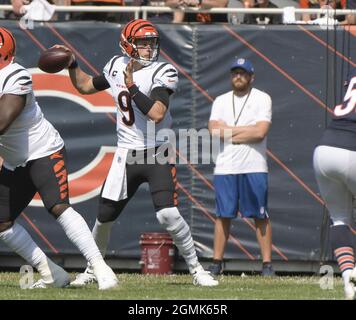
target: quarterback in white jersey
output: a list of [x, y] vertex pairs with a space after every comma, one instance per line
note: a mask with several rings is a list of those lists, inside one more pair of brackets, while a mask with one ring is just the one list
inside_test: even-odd
[[48, 212], [54, 216], [72, 242], [93, 265], [99, 281], [99, 289], [108, 289], [117, 285], [117, 277], [105, 263], [84, 219], [70, 206], [64, 143], [57, 131], [45, 118], [35, 98], [32, 87], [32, 79], [30, 73], [22, 66], [13, 62], [16, 46], [15, 40], [11, 32], [4, 28], [0, 29], [0, 155], [3, 159], [3, 166], [0, 172], [0, 239], [39, 271], [42, 278], [31, 287], [38, 288], [45, 288], [49, 286], [62, 287], [67, 286], [70, 281], [69, 275], [59, 266], [52, 262], [36, 244], [24, 228], [14, 221], [27, 206], [38, 191]]
[[[147, 136], [147, 125], [151, 120], [138, 107], [135, 101], [130, 99], [130, 94], [127, 89], [125, 83], [124, 75], [121, 70], [125, 70], [131, 59], [127, 56], [121, 57], [115, 56], [106, 65], [103, 72], [105, 78], [110, 85], [111, 93], [117, 105], [117, 124], [118, 146], [130, 149], [135, 149], [137, 150], [157, 147], [165, 141], [156, 141], [155, 136]], [[167, 63], [153, 62], [152, 64], [138, 70], [133, 73], [133, 80], [141, 92], [147, 96], [150, 96], [163, 90], [167, 91], [166, 96], [175, 92], [178, 82], [178, 72], [172, 65]], [[155, 131], [165, 128], [170, 128], [172, 121], [169, 109], [162, 116], [161, 120], [155, 123]]]
[[[117, 105], [117, 124], [118, 146], [108, 175], [101, 192], [99, 210], [95, 225], [92, 232], [103, 255], [105, 254], [108, 243], [111, 226], [142, 183], [148, 182], [158, 221], [162, 224], [172, 237], [181, 254], [184, 258], [193, 277], [193, 283], [204, 286], [214, 286], [219, 283], [199, 264], [189, 226], [177, 210], [177, 194], [175, 189], [176, 171], [174, 166], [168, 163], [162, 164], [156, 162], [152, 164], [148, 161], [149, 156], [155, 155], [163, 141], [156, 141], [155, 133], [151, 136], [146, 133], [149, 125], [154, 123], [157, 131], [171, 126], [171, 118], [169, 110], [169, 99], [171, 94], [175, 92], [178, 82], [178, 72], [171, 64], [158, 62], [160, 46], [158, 31], [149, 21], [138, 19], [129, 22], [122, 30], [120, 40], [120, 46], [124, 55], [123, 57], [115, 56], [106, 65], [101, 76], [92, 77], [83, 72], [79, 67], [73, 54], [71, 63], [68, 67], [72, 82], [79, 92], [87, 94], [110, 88], [113, 97]], [[92, 268], [89, 264], [84, 273], [78, 275], [76, 280], [71, 284], [81, 286], [93, 281], [96, 277], [92, 273]], [[129, 161], [129, 157], [133, 157], [140, 152], [143, 163]]]

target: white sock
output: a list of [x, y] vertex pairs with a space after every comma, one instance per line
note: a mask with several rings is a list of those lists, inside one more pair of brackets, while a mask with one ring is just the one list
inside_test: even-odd
[[[105, 257], [110, 236], [112, 226], [114, 222], [114, 221], [103, 223], [102, 223], [96, 219], [96, 221], [92, 231], [92, 235], [96, 243], [103, 258]], [[93, 267], [88, 261], [87, 267], [87, 271], [92, 272], [93, 272]]]
[[92, 235], [99, 249], [102, 256], [105, 257], [112, 227], [114, 223], [114, 221], [107, 222], [103, 223], [99, 221], [96, 218], [96, 221], [94, 227], [92, 231]]
[[37, 245], [25, 229], [20, 225], [14, 222], [14, 225], [9, 229], [1, 233], [0, 234], [0, 238], [13, 250], [23, 258], [34, 267], [36, 268], [45, 282], [52, 283], [54, 280], [54, 271], [61, 268], [56, 265], [52, 260], [48, 258], [45, 254]]
[[352, 270], [348, 269], [349, 270], [345, 270], [342, 274], [343, 280], [344, 280], [344, 284], [345, 284], [349, 283], [350, 277]]
[[102, 263], [103, 259], [98, 248], [86, 223], [82, 216], [71, 207], [70, 207], [61, 214], [57, 219], [58, 223], [61, 225], [67, 236], [72, 242], [79, 250], [90, 264], [93, 265], [99, 262]]
[[156, 213], [158, 221], [164, 226], [171, 236], [180, 253], [181, 253], [185, 260], [189, 269], [190, 273], [192, 273], [194, 269], [200, 265], [197, 257], [193, 239], [192, 238], [189, 226], [180, 214], [176, 207], [162, 209]]
[[0, 239], [4, 241], [8, 247], [9, 247], [13, 250], [23, 258], [31, 265], [36, 268], [43, 262], [47, 260], [47, 258], [43, 251], [38, 247], [29, 234], [21, 225], [15, 223], [12, 227], [0, 233]]

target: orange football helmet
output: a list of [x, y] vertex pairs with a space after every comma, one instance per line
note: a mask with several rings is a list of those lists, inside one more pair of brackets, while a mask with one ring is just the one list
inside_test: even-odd
[[[159, 38], [159, 34], [157, 30], [153, 24], [146, 20], [141, 19], [137, 19], [131, 21], [126, 24], [121, 33], [120, 40], [120, 46], [124, 54], [133, 59], [146, 66], [157, 60], [159, 56], [160, 47]], [[147, 40], [149, 44], [152, 51], [152, 55], [148, 58], [143, 57], [139, 55], [138, 48], [138, 41]]]
[[16, 49], [16, 43], [14, 38], [11, 32], [4, 28], [0, 28], [0, 69], [1, 69], [5, 67], [12, 62], [15, 55]]

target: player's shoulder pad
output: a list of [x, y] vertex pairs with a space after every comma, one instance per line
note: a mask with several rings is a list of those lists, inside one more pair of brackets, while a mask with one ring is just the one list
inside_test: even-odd
[[107, 76], [111, 75], [112, 70], [113, 71], [115, 64], [121, 60], [122, 60], [123, 57], [118, 55], [110, 59], [106, 65], [105, 66], [103, 70], [104, 74]]
[[155, 87], [162, 86], [160, 87], [165, 87], [173, 91], [175, 91], [177, 87], [178, 83], [178, 72], [176, 68], [172, 65], [168, 63], [161, 63], [159, 64], [158, 64], [152, 76], [152, 83], [153, 83]]
[[11, 63], [8, 68], [5, 68], [4, 73], [1, 77], [0, 86], [1, 92], [6, 93], [25, 93], [29, 92], [32, 88], [32, 77], [28, 70], [22, 66], [16, 63]]

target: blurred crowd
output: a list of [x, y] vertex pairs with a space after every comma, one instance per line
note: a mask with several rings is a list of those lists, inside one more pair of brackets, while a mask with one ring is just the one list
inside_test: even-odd
[[[148, 13], [148, 19], [155, 23], [210, 23], [229, 22], [235, 24], [243, 23], [248, 24], [281, 24], [286, 22], [282, 14], [217, 14], [191, 13], [185, 12], [185, 8], [199, 8], [203, 9], [218, 8], [286, 8], [290, 9], [297, 8], [321, 8], [338, 9], [356, 9], [356, 0], [93, 0], [47, 0], [50, 4], [72, 6], [84, 5], [107, 6], [168, 6], [175, 10], [173, 13]], [[53, 16], [52, 20], [94, 20], [114, 22], [126, 22], [130, 20], [134, 17], [134, 13], [94, 13], [78, 12], [67, 14], [58, 14]], [[12, 4], [13, 8], [13, 12], [7, 12], [2, 15], [3, 18], [14, 19], [21, 17], [26, 12], [25, 8], [29, 5], [30, 1], [45, 1], [43, 0], [0, 0], [0, 4]], [[320, 18], [320, 15], [312, 15], [308, 14], [298, 15], [294, 15], [293, 9], [288, 12], [293, 14], [292, 22], [307, 23]], [[356, 24], [356, 14], [344, 16], [335, 16], [336, 23], [343, 24]]]

